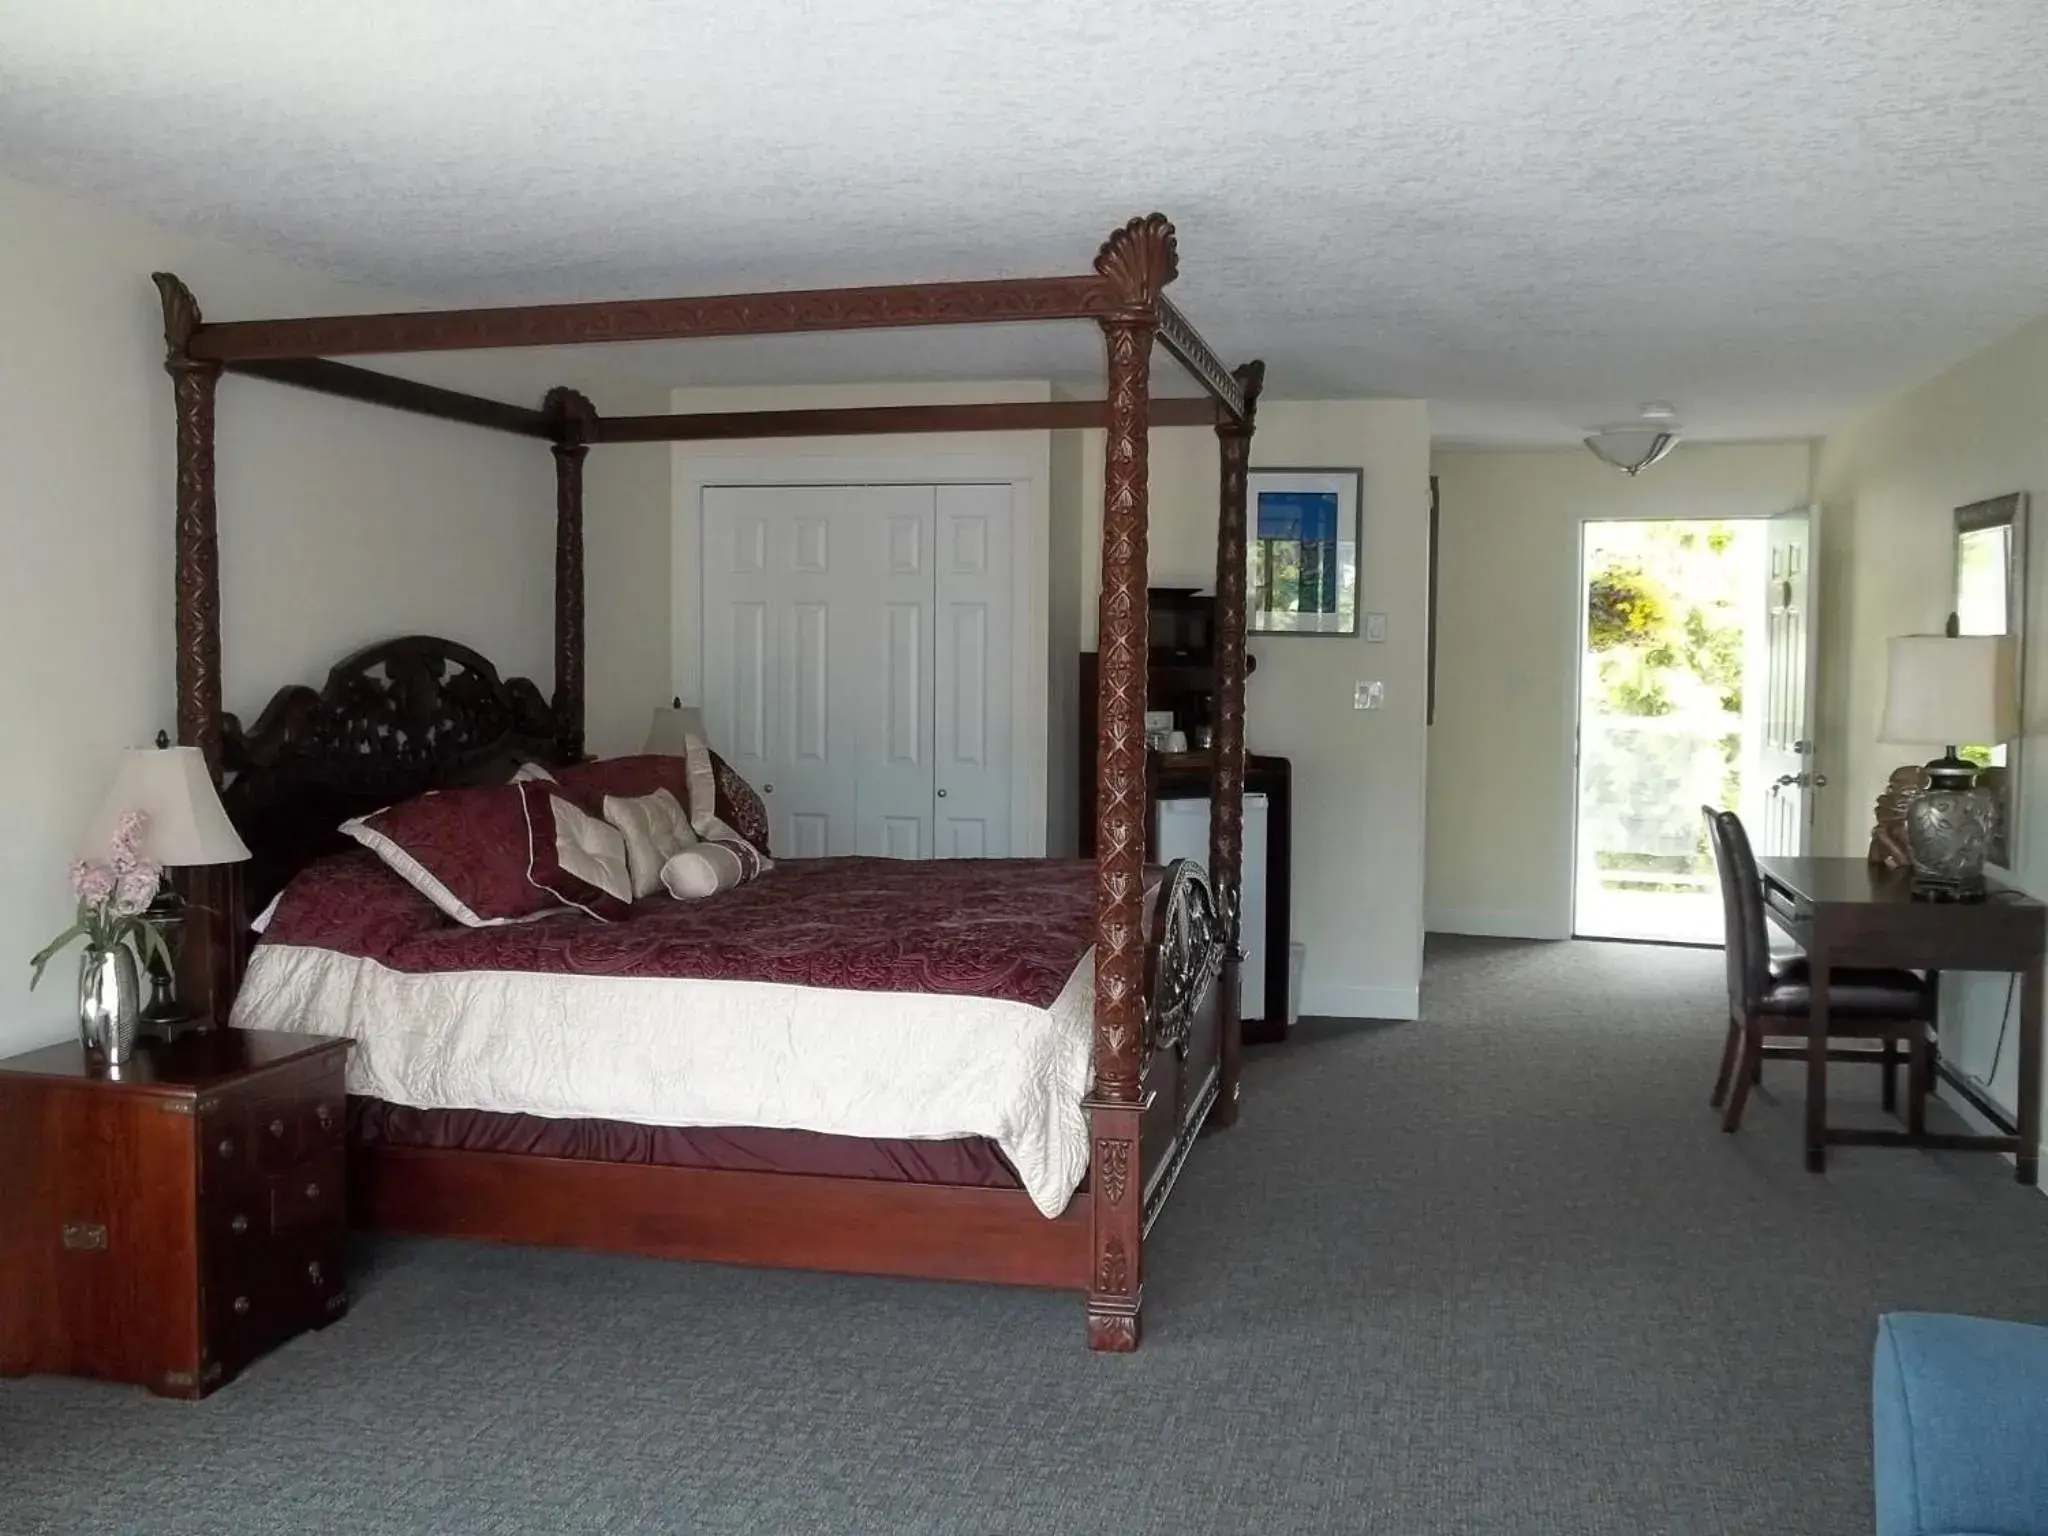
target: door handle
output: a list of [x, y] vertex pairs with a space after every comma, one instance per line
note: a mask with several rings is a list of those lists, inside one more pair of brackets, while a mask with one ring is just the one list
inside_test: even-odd
[[1802, 772], [1795, 774], [1781, 775], [1771, 786], [1772, 790], [1776, 791], [1786, 787], [1797, 786], [1817, 789], [1824, 787], [1829, 783], [1825, 773]]

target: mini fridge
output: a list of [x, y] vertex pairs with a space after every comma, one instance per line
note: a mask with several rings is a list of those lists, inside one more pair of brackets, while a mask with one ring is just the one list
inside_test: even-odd
[[[1239, 941], [1246, 955], [1240, 967], [1240, 1017], [1255, 1020], [1267, 1018], [1266, 981], [1266, 944], [1267, 796], [1262, 793], [1243, 794], [1242, 898]], [[1158, 858], [1162, 865], [1184, 857], [1208, 867], [1210, 801], [1206, 798], [1165, 799], [1158, 803], [1159, 836]]]

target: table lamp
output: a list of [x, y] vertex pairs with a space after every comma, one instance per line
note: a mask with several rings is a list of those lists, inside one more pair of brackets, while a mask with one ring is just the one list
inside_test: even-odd
[[[245, 861], [252, 856], [226, 814], [201, 751], [194, 747], [169, 745], [168, 737], [160, 732], [157, 747], [124, 749], [111, 789], [88, 827], [85, 843], [87, 857], [104, 857], [118, 822], [127, 812], [140, 810], [147, 815], [140, 852], [166, 869], [219, 865]], [[149, 961], [150, 995], [140, 1020], [145, 1031], [169, 1038], [194, 1022], [176, 999], [174, 977], [158, 958]], [[171, 943], [184, 923], [185, 903], [165, 880], [146, 915], [166, 932], [167, 943]]]
[[1907, 840], [1916, 891], [1934, 898], [1969, 899], [1983, 895], [1985, 858], [1998, 825], [2000, 809], [1994, 796], [1977, 786], [1977, 767], [1957, 754], [1957, 744], [1996, 744], [2010, 740], [2019, 729], [2012, 642], [2004, 636], [1961, 636], [1952, 634], [1895, 636], [1889, 640], [1886, 706], [1880, 741], [1893, 744], [1946, 744], [1946, 754], [1924, 765], [1929, 784], [1907, 804]]
[[702, 713], [700, 708], [682, 706], [678, 697], [668, 706], [656, 708], [653, 712], [644, 752], [655, 755], [685, 756], [687, 740], [692, 737], [703, 739]]

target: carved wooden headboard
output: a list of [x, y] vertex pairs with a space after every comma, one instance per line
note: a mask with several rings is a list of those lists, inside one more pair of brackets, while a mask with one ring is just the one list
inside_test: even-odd
[[504, 781], [523, 759], [558, 765], [567, 760], [552, 712], [537, 687], [526, 678], [502, 679], [491, 662], [465, 645], [431, 636], [407, 636], [374, 644], [336, 663], [320, 690], [296, 684], [280, 690], [246, 732], [233, 715], [223, 716], [223, 803], [254, 857], [240, 881], [248, 916], [254, 916], [305, 864], [348, 844], [336, 830], [343, 821], [432, 790]]

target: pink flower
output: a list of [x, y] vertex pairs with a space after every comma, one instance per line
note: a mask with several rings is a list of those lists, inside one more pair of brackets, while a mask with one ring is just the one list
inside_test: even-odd
[[117, 914], [124, 916], [138, 915], [148, 908], [157, 894], [161, 872], [160, 867], [148, 859], [139, 859], [132, 868], [118, 877], [114, 895], [114, 908]]
[[141, 843], [148, 824], [148, 814], [138, 809], [127, 812], [118, 821], [111, 841], [109, 861], [117, 876], [125, 875], [135, 868], [141, 858]]
[[73, 891], [80, 901], [91, 904], [101, 903], [115, 893], [118, 877], [107, 862], [94, 860], [74, 862], [69, 875]]

